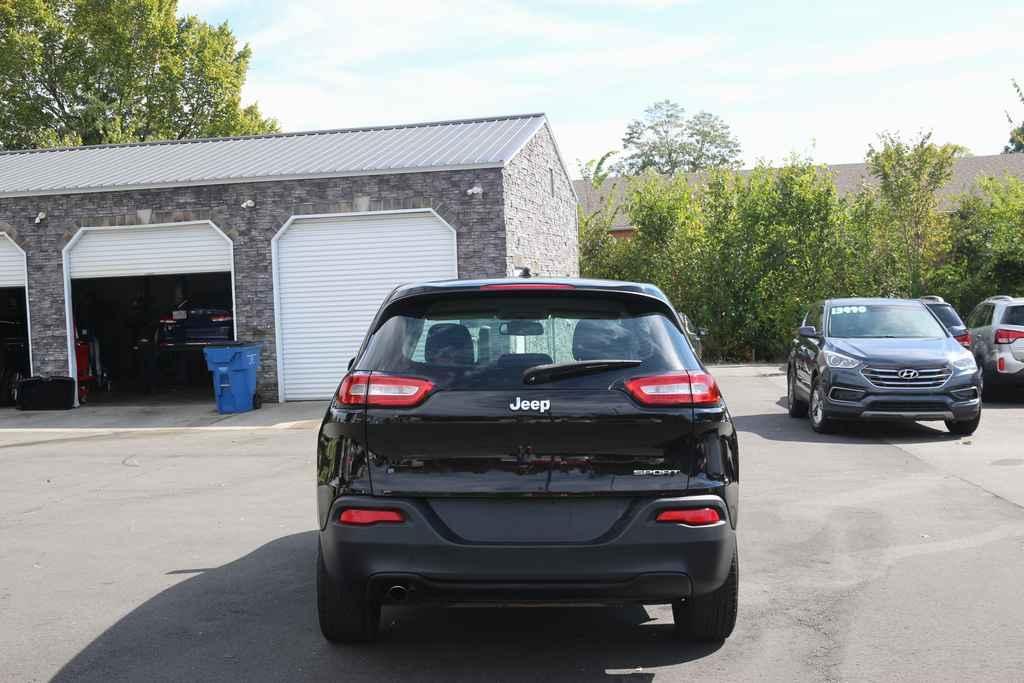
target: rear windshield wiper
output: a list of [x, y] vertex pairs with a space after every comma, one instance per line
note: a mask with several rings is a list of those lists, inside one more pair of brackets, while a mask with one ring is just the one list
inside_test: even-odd
[[528, 368], [523, 372], [523, 383], [528, 384], [536, 384], [554, 381], [565, 378], [597, 373], [615, 369], [639, 366], [643, 361], [637, 360], [603, 359], [538, 365]]

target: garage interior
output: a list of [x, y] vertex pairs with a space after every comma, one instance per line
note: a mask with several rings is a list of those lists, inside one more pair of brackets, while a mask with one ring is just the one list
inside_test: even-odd
[[26, 296], [25, 287], [1, 287], [0, 292], [0, 405], [13, 405], [17, 383], [21, 379], [31, 375], [29, 358]]
[[200, 273], [72, 279], [71, 287], [79, 382], [87, 387], [88, 402], [158, 400], [164, 398], [210, 401], [212, 394], [211, 378], [201, 350], [210, 343], [234, 339], [231, 272]]

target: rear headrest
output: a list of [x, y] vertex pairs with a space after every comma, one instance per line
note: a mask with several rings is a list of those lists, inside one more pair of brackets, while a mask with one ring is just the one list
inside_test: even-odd
[[593, 320], [583, 319], [578, 322], [574, 331], [572, 349], [573, 356], [577, 361], [611, 359], [637, 359], [637, 346], [636, 341], [626, 328], [614, 320]]
[[425, 344], [424, 355], [425, 361], [430, 364], [445, 365], [473, 365], [475, 360], [472, 336], [466, 327], [457, 323], [440, 323], [429, 328]]

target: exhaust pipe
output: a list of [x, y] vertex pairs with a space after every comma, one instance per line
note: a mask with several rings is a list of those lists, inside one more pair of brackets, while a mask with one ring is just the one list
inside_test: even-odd
[[386, 596], [390, 602], [397, 603], [404, 602], [407, 597], [408, 591], [404, 586], [396, 585], [389, 588], [386, 592]]

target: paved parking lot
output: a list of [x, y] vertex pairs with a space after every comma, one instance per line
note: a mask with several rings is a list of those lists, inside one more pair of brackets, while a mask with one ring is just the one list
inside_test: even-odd
[[0, 680], [299, 680], [574, 680], [685, 681], [701, 679], [915, 680], [1020, 679], [1024, 670], [1024, 590], [1024, 402], [988, 405], [978, 433], [960, 440], [932, 427], [853, 426], [834, 436], [815, 435], [805, 421], [790, 420], [781, 406], [785, 378], [772, 366], [716, 368], [741, 433], [741, 608], [736, 634], [722, 646], [696, 646], [674, 641], [669, 608], [386, 609], [381, 641], [367, 648], [326, 645], [316, 627], [313, 591], [315, 542], [313, 474], [315, 422], [322, 406], [291, 404], [228, 420], [176, 414], [163, 431], [160, 415], [73, 414], [77, 428], [62, 429], [60, 418], [1, 414], [0, 461]]

